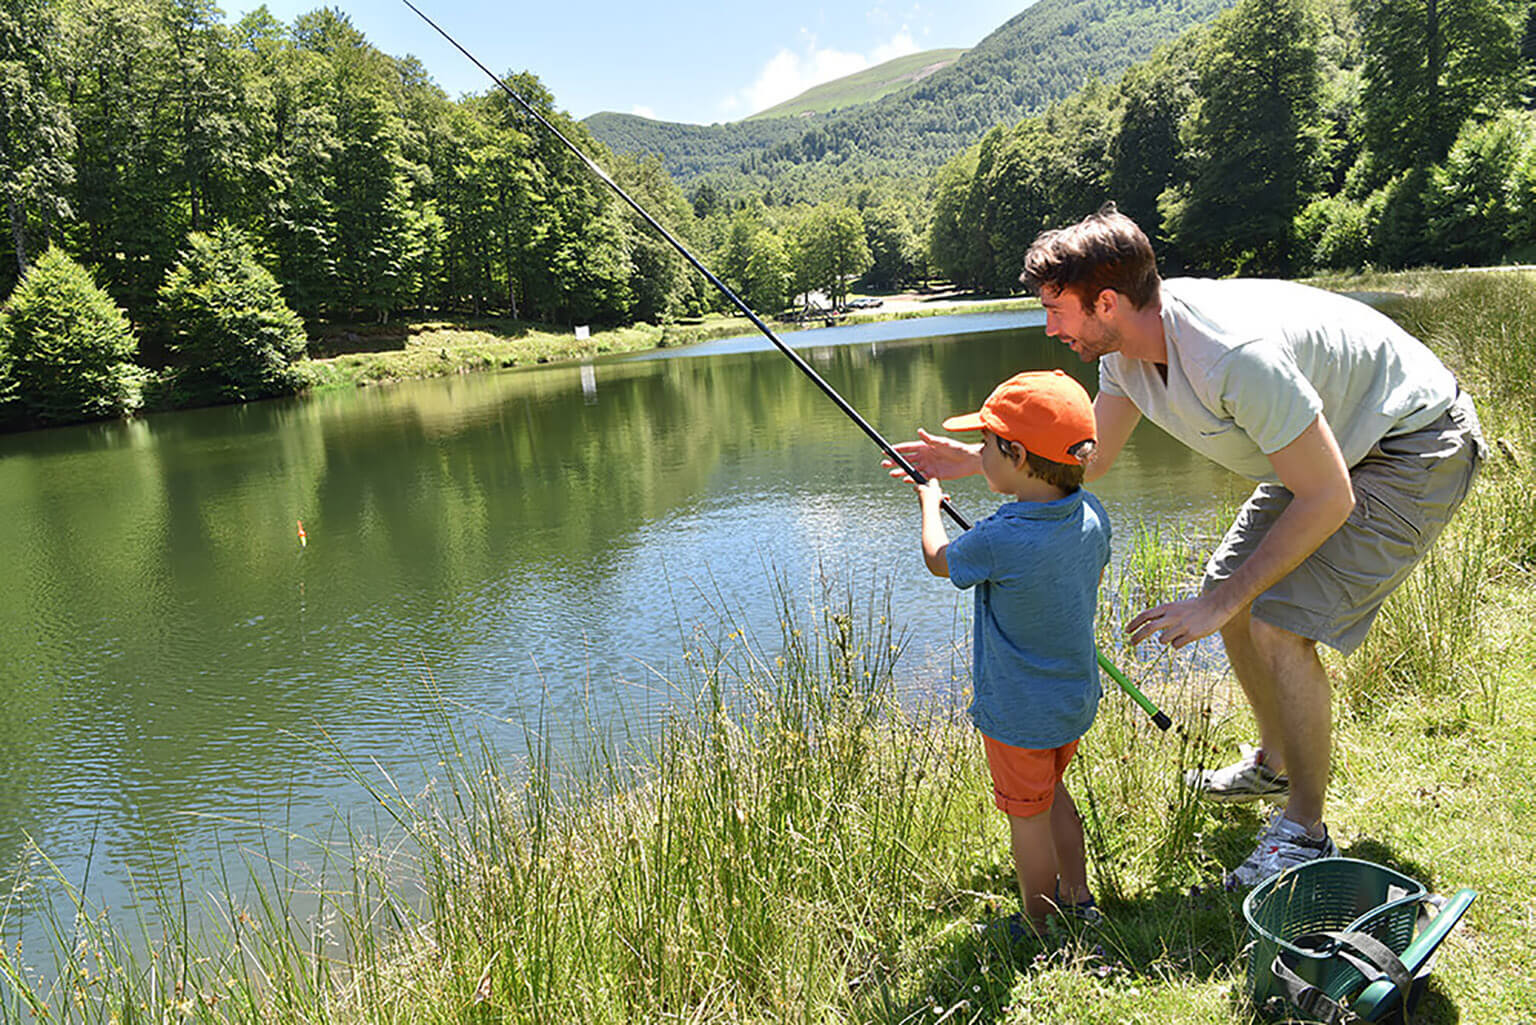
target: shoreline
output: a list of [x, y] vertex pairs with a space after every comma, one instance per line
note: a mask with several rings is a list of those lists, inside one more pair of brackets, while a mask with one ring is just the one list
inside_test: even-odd
[[[604, 356], [666, 349], [757, 333], [753, 324], [743, 316], [712, 314], [693, 322], [656, 325], [645, 323], [595, 330], [585, 339], [577, 339], [571, 329], [498, 318], [423, 319], [385, 327], [340, 324], [311, 337], [311, 349], [341, 350], [307, 360], [297, 367], [305, 382], [300, 394], [434, 378], [458, 374], [574, 362]], [[1039, 300], [1026, 296], [978, 297], [952, 290], [929, 293], [909, 292], [883, 298], [880, 308], [845, 313], [835, 319], [840, 326], [961, 314], [1039, 309]], [[822, 317], [799, 322], [765, 319], [776, 333], [785, 334], [825, 326]], [[350, 348], [373, 339], [388, 339], [389, 347]]]

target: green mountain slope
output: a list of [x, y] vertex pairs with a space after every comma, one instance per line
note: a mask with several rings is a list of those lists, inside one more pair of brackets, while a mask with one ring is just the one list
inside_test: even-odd
[[705, 177], [727, 186], [746, 180], [757, 185], [855, 180], [872, 176], [926, 174], [1000, 123], [1012, 123], [1079, 89], [1090, 77], [1114, 77], [1162, 43], [1230, 7], [1235, 0], [1038, 0], [947, 66], [907, 87], [851, 109], [789, 117], [760, 117], [730, 124], [703, 126], [654, 121], [631, 115], [600, 113], [583, 122], [597, 139], [616, 151], [657, 154], [673, 177], [685, 186]]
[[815, 86], [795, 97], [750, 116], [749, 120], [828, 112], [868, 103], [914, 84], [951, 64], [966, 51], [962, 49], [935, 49], [900, 57], [842, 78]]
[[737, 122], [707, 126], [647, 119], [636, 115], [601, 112], [585, 119], [582, 123], [596, 139], [617, 152], [658, 155], [673, 178], [683, 184], [708, 174], [729, 170], [750, 155], [765, 151], [797, 136], [805, 128], [806, 120], [799, 118], [778, 118]]

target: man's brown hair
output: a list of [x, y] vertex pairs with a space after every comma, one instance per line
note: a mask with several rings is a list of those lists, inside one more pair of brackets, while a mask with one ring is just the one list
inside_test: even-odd
[[1112, 202], [1107, 202], [1095, 213], [1070, 227], [1042, 232], [1027, 251], [1020, 280], [1037, 295], [1047, 283], [1059, 291], [1073, 291], [1085, 306], [1090, 306], [1102, 290], [1111, 289], [1124, 295], [1136, 309], [1144, 308], [1159, 292], [1160, 280], [1152, 247], [1144, 232]]

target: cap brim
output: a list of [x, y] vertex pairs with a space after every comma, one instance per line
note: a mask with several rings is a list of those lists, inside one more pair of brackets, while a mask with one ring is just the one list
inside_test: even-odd
[[941, 424], [944, 430], [953, 432], [983, 430], [985, 425], [982, 420], [980, 411], [971, 413], [962, 414], [945, 419]]

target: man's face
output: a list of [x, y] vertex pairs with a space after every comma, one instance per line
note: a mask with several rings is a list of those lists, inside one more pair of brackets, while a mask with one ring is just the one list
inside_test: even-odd
[[1107, 353], [1118, 351], [1120, 344], [1119, 332], [1098, 314], [1096, 309], [1085, 306], [1074, 291], [1045, 284], [1041, 290], [1041, 301], [1047, 315], [1045, 332], [1068, 346], [1085, 362], [1090, 362]]

